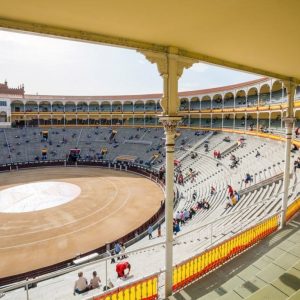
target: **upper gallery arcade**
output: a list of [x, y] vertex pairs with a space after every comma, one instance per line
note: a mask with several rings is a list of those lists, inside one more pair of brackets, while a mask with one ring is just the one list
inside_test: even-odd
[[[160, 102], [161, 94], [107, 96], [70, 96], [48, 95], [28, 95], [24, 93], [24, 86], [14, 89], [9, 88], [6, 82], [0, 85], [0, 125], [5, 126], [53, 126], [58, 125], [62, 126], [73, 125], [158, 125], [158, 119], [156, 115], [161, 112]], [[251, 125], [256, 127], [263, 120], [263, 125], [269, 127], [277, 121], [278, 127], [282, 127], [283, 114], [286, 107], [286, 91], [281, 81], [268, 78], [264, 78], [239, 84], [200, 90], [188, 91], [179, 93], [180, 99], [180, 111], [183, 116], [183, 125], [188, 126], [215, 127], [230, 127]], [[295, 99], [295, 110], [296, 120], [300, 119], [300, 86], [298, 86]]]

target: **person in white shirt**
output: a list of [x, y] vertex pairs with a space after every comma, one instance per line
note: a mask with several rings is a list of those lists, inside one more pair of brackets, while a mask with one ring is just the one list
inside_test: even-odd
[[81, 272], [79, 272], [78, 275], [79, 278], [75, 281], [74, 290], [73, 294], [75, 295], [77, 292], [77, 294], [81, 294], [89, 290], [88, 285], [88, 283], [85, 277], [83, 277], [83, 273]]

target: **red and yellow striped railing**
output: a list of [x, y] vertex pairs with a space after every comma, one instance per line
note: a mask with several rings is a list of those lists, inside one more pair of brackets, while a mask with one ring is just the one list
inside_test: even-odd
[[178, 265], [173, 268], [173, 291], [175, 291], [182, 288], [191, 282], [209, 272], [219, 266], [227, 260], [241, 252], [259, 241], [273, 232], [276, 231], [279, 225], [279, 216], [276, 215], [245, 231], [198, 255]]
[[88, 299], [93, 300], [153, 300], [158, 299], [158, 274], [146, 278], [127, 285], [122, 287], [117, 288], [100, 295]]
[[286, 214], [286, 221], [287, 221], [293, 217], [300, 209], [300, 198], [297, 198], [292, 204], [288, 206]]

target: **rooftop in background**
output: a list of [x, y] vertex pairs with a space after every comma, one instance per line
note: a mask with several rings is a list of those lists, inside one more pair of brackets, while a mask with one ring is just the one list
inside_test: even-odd
[[0, 85], [0, 95], [17, 95], [24, 96], [25, 91], [24, 90], [24, 85], [21, 85], [16, 88], [10, 88], [9, 89], [8, 84], [6, 80], [3, 84], [1, 82]]

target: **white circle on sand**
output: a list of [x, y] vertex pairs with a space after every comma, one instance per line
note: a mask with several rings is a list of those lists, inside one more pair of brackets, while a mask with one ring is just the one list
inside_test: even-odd
[[20, 185], [2, 190], [0, 193], [0, 212], [5, 213], [16, 213], [29, 212], [41, 210], [53, 207], [64, 204], [74, 199], [80, 195], [81, 191], [80, 187], [76, 185], [70, 183], [64, 182], [59, 182], [46, 181], [42, 182], [38, 182]]

